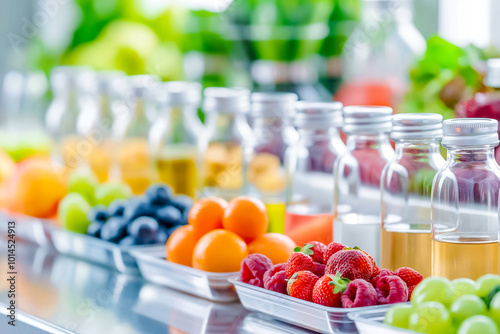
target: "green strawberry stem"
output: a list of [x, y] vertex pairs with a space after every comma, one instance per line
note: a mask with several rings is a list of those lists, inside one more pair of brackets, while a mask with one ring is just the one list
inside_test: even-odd
[[332, 281], [327, 284], [329, 285], [333, 285], [335, 286], [333, 292], [335, 294], [339, 293], [343, 293], [347, 287], [350, 281], [349, 279], [341, 277], [339, 272], [337, 272], [336, 275], [328, 275], [328, 276], [331, 280]]
[[311, 249], [315, 246], [312, 244], [304, 244], [304, 246], [303, 248], [299, 247], [294, 248], [294, 251], [297, 252], [301, 252], [307, 255], [314, 255], [314, 251]]

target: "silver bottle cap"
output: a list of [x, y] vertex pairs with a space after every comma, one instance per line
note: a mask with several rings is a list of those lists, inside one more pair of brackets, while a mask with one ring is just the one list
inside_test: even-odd
[[392, 108], [384, 106], [349, 106], [344, 108], [344, 121], [343, 132], [350, 134], [375, 134], [388, 133], [391, 131], [392, 123], [392, 114], [393, 112]]
[[124, 72], [120, 71], [99, 71], [95, 73], [96, 77], [97, 85], [97, 89], [101, 92], [107, 93], [108, 94], [113, 92], [117, 90], [123, 89], [126, 80], [126, 76]]
[[443, 118], [441, 114], [427, 113], [409, 113], [407, 114], [398, 114], [392, 116], [392, 125], [391, 138], [394, 140], [419, 139], [439, 139], [443, 137], [442, 124]]
[[172, 81], [163, 83], [159, 86], [156, 92], [157, 98], [161, 101], [171, 106], [179, 107], [187, 105], [191, 105], [198, 106], [201, 100], [201, 91], [202, 89], [201, 84], [194, 82]]
[[299, 128], [320, 129], [325, 129], [333, 127], [341, 127], [343, 123], [342, 109], [343, 105], [339, 102], [314, 102], [299, 101], [295, 105], [296, 114], [294, 118], [294, 125]]
[[64, 91], [74, 89], [82, 89], [88, 90], [95, 82], [94, 73], [91, 68], [83, 66], [59, 66], [53, 68], [50, 74], [50, 81], [53, 91]]
[[135, 75], [127, 77], [127, 83], [129, 87], [130, 91], [129, 91], [133, 98], [142, 98], [146, 96], [152, 90], [159, 86], [160, 82], [159, 76], [151, 75]]
[[250, 115], [257, 117], [292, 117], [295, 113], [295, 104], [298, 99], [297, 95], [293, 93], [281, 92], [256, 92], [251, 95], [251, 99], [252, 105]]
[[240, 88], [233, 88], [212, 87], [204, 89], [204, 93], [205, 98], [204, 100], [203, 107], [204, 111], [208, 112], [231, 113], [247, 113], [250, 108], [250, 92], [248, 89]]
[[487, 74], [484, 80], [484, 84], [489, 87], [496, 88], [500, 88], [500, 58], [495, 58], [497, 59], [489, 59], [487, 62]]
[[499, 141], [498, 136], [498, 123], [496, 120], [487, 118], [461, 118], [459, 119], [455, 119], [445, 120], [443, 123], [443, 132], [444, 134], [442, 142], [443, 146], [449, 146], [458, 145], [465, 146], [498, 145]]

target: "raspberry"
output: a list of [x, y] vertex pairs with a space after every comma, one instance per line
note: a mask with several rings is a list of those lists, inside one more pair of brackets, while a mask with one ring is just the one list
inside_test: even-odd
[[333, 242], [328, 245], [327, 246], [325, 251], [324, 249], [323, 262], [325, 264], [327, 264], [331, 256], [337, 252], [347, 247], [342, 244], [337, 242]]
[[240, 280], [243, 282], [260, 287], [264, 287], [263, 277], [266, 271], [270, 269], [273, 265], [271, 260], [265, 256], [261, 254], [251, 254], [246, 257], [241, 263], [240, 276]]
[[342, 307], [347, 308], [359, 307], [368, 306], [372, 306], [377, 304], [377, 293], [375, 289], [371, 284], [366, 281], [362, 279], [357, 279], [350, 282], [341, 297]]
[[339, 251], [332, 255], [328, 261], [325, 271], [325, 275], [334, 275], [338, 272], [341, 276], [351, 280], [360, 279], [369, 280], [372, 274], [373, 268], [373, 264], [369, 257], [364, 254], [361, 250], [345, 248], [346, 249]]
[[[316, 241], [311, 241], [306, 243], [302, 249], [302, 253], [307, 248], [313, 252], [314, 253], [310, 254], [306, 252], [305, 253], [311, 256], [314, 262], [323, 263], [324, 250], [325, 252], [327, 248], [327, 246], [320, 242]], [[313, 246], [308, 246], [311, 245]]]
[[410, 286], [412, 287], [408, 287], [408, 300], [406, 301], [411, 301], [411, 297], [414, 290], [416, 286]]
[[302, 271], [310, 271], [312, 272], [315, 268], [312, 258], [304, 253], [300, 252], [294, 252], [286, 262], [286, 275], [289, 280], [295, 272]]
[[281, 263], [273, 266], [273, 267], [266, 271], [263, 277], [264, 288], [269, 290], [286, 294], [286, 286], [287, 284], [286, 279], [285, 264]]
[[320, 277], [324, 276], [325, 272], [326, 265], [325, 265], [321, 263], [314, 262], [314, 266], [315, 266], [314, 270], [312, 272], [315, 274], [319, 277]]
[[423, 280], [423, 276], [417, 271], [411, 268], [407, 267], [403, 267], [398, 269], [397, 269], [394, 274], [399, 277], [406, 283], [408, 287], [413, 286], [418, 284]]
[[299, 271], [294, 273], [292, 277], [288, 280], [287, 289], [288, 295], [290, 296], [308, 301], [312, 301], [312, 295], [314, 287], [319, 278], [313, 273], [309, 271]]
[[402, 279], [397, 276], [384, 276], [379, 279], [375, 288], [377, 293], [377, 300], [379, 304], [391, 304], [401, 302], [406, 302], [408, 299], [408, 289], [406, 283]]
[[383, 270], [382, 268], [377, 276], [372, 275], [372, 277], [370, 280], [371, 284], [375, 287], [377, 286], [377, 283], [380, 278], [386, 276], [394, 276], [395, 274], [391, 270], [387, 269], [384, 268]]

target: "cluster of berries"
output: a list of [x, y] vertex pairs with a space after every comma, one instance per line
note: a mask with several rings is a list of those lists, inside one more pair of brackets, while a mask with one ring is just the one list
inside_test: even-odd
[[422, 275], [412, 268], [400, 268], [394, 272], [388, 269], [379, 269], [370, 255], [356, 247], [349, 248], [340, 243], [332, 242], [328, 246], [316, 241], [312, 241], [305, 244], [303, 248], [297, 247], [286, 263], [282, 263], [274, 265], [269, 258], [261, 254], [251, 254], [241, 262], [240, 279], [243, 282], [325, 306], [350, 308], [404, 302], [410, 300], [411, 294], [418, 283], [423, 280]]

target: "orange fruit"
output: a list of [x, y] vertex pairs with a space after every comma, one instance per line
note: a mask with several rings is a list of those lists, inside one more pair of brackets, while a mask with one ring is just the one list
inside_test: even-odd
[[192, 225], [185, 225], [176, 229], [170, 236], [166, 244], [166, 257], [168, 261], [182, 265], [191, 266], [192, 260], [193, 251], [198, 240], [195, 236]]
[[225, 229], [235, 233], [245, 240], [248, 243], [262, 235], [268, 230], [268, 216], [266, 208], [263, 202], [254, 198], [243, 196], [239, 196], [230, 201], [224, 213], [222, 224]]
[[188, 214], [188, 222], [193, 228], [195, 234], [198, 239], [207, 233], [215, 229], [219, 229], [223, 227], [222, 222], [224, 211], [228, 204], [224, 199], [216, 197], [207, 197], [199, 200], [193, 205]]
[[259, 253], [266, 256], [275, 264], [283, 263], [287, 261], [291, 254], [293, 253], [296, 246], [295, 242], [292, 239], [285, 235], [277, 233], [267, 233], [252, 241], [248, 246], [249, 254]]
[[197, 243], [194, 250], [192, 260], [192, 266], [194, 268], [210, 272], [235, 272], [240, 270], [241, 261], [248, 255], [248, 249], [246, 243], [237, 235], [229, 231], [221, 229], [216, 229], [204, 235]]

